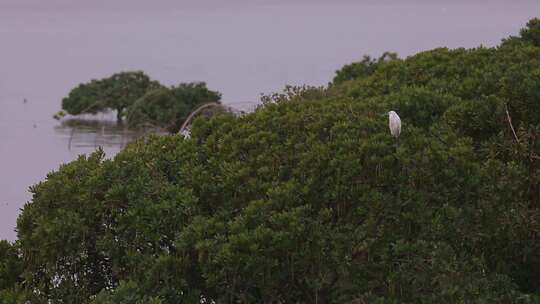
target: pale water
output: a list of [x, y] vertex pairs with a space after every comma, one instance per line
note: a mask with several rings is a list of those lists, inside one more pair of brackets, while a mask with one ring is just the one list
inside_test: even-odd
[[[103, 77], [122, 70], [144, 70], [152, 77], [168, 85], [188, 81], [207, 81], [209, 88], [222, 91], [224, 101], [245, 109], [258, 100], [259, 93], [277, 91], [287, 84], [324, 85], [331, 79], [336, 69], [367, 54], [376, 56], [385, 51], [397, 51], [402, 57], [422, 50], [443, 46], [453, 47], [494, 46], [502, 38], [516, 33], [530, 17], [540, 16], [540, 1], [430, 0], [363, 1], [359, 0], [268, 0], [197, 0], [189, 1], [97, 0], [87, 1], [65, 0], [0, 0], [0, 239], [15, 240], [14, 228], [19, 210], [29, 198], [28, 186], [43, 180], [47, 173], [83, 153], [88, 153], [101, 145], [111, 157], [132, 138], [138, 136], [111, 122], [110, 116], [86, 117], [84, 121], [54, 121], [51, 116], [60, 109], [60, 100], [74, 86], [89, 79]], [[109, 119], [109, 123], [94, 123], [92, 119]]]

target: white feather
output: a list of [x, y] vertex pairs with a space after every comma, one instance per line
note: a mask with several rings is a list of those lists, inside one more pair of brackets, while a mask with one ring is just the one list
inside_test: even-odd
[[388, 113], [389, 117], [389, 124], [390, 132], [393, 137], [398, 138], [401, 132], [401, 120], [397, 113], [395, 111], [391, 111]]

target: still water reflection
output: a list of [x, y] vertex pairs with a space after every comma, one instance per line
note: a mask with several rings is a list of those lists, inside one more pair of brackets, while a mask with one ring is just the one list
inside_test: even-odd
[[70, 118], [72, 119], [63, 119], [60, 124], [54, 127], [55, 133], [66, 142], [66, 148], [70, 151], [75, 151], [79, 149], [96, 149], [99, 147], [121, 149], [129, 142], [146, 134], [153, 133], [163, 133], [156, 130], [134, 130], [128, 129], [125, 125], [109, 120]]

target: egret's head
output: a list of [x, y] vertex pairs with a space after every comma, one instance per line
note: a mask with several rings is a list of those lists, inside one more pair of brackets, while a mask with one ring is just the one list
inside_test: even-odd
[[390, 112], [385, 112], [379, 115], [382, 117], [390, 117], [388, 116], [392, 115], [392, 113], [396, 114], [396, 112], [394, 111], [388, 111]]

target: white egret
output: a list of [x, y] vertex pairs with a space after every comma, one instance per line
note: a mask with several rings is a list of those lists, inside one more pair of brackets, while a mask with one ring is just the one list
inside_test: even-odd
[[397, 139], [399, 136], [401, 132], [401, 120], [397, 113], [394, 111], [390, 111], [389, 113], [388, 111], [389, 121], [389, 126], [391, 135]]

